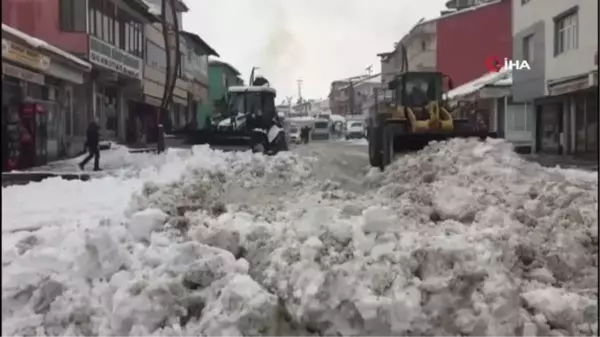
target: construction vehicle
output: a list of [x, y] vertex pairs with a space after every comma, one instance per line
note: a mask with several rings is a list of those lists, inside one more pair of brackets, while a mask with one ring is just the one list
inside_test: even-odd
[[388, 90], [392, 91], [391, 100], [388, 104], [376, 104], [373, 112], [369, 117], [367, 134], [370, 164], [382, 170], [392, 162], [395, 153], [420, 150], [432, 141], [440, 141], [458, 137], [465, 138], [475, 137], [484, 138], [498, 136], [486, 128], [466, 118], [457, 118], [445, 100], [445, 85], [450, 91], [453, 87], [451, 78], [439, 72], [408, 71], [408, 67], [405, 48], [401, 46], [404, 60], [401, 72], [395, 76], [393, 80], [388, 83]]
[[184, 139], [184, 143], [193, 145], [200, 144], [208, 144], [213, 148], [225, 150], [249, 150], [271, 155], [283, 151], [287, 151], [288, 147], [283, 122], [277, 113], [275, 105], [276, 90], [270, 86], [268, 81], [263, 77], [258, 77], [254, 80], [251, 74], [252, 86], [232, 86], [228, 88], [226, 100], [227, 106], [225, 116], [214, 126], [210, 126], [201, 130], [178, 130], [173, 133], [176, 137]]

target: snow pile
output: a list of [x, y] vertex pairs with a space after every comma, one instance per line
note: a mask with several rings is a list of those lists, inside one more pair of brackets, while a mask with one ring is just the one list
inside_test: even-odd
[[365, 178], [364, 193], [357, 195], [332, 182], [317, 180], [311, 172], [313, 161], [290, 154], [266, 157], [249, 153], [223, 153], [196, 146], [190, 155], [173, 155], [156, 167], [138, 171], [136, 178], [125, 179], [134, 197], [127, 203], [120, 202], [106, 219], [83, 217], [69, 221], [89, 221], [84, 225], [45, 227], [27, 235], [12, 236], [13, 247], [3, 249], [3, 335], [48, 334], [69, 335], [459, 335], [597, 335], [597, 211], [597, 175], [546, 168], [522, 160], [502, 141], [477, 142], [458, 139], [432, 145], [418, 153], [401, 157], [384, 173], [372, 171]]
[[[293, 320], [309, 331], [329, 335], [597, 335], [597, 207], [597, 175], [549, 169], [521, 160], [504, 141], [481, 142], [458, 139], [433, 145], [419, 153], [401, 158], [383, 174], [371, 173], [366, 182], [375, 188], [359, 197], [342, 191], [305, 191], [303, 206], [291, 201], [275, 221], [248, 225], [251, 214], [225, 215], [216, 220], [204, 218], [195, 220], [216, 231], [224, 231], [231, 237], [238, 237], [244, 256], [250, 263], [250, 275], [283, 300]], [[196, 229], [203, 234], [207, 229]]]
[[[275, 183], [283, 181], [301, 181], [302, 176], [310, 173], [310, 165], [290, 154], [282, 154], [276, 157], [257, 156], [250, 153], [226, 153], [210, 150], [206, 147], [196, 147], [186, 155], [172, 151], [156, 157], [149, 166], [139, 170], [134, 168], [117, 178], [107, 177], [85, 183], [50, 179], [41, 183], [3, 189], [3, 209], [11, 210], [10, 214], [3, 213], [3, 335], [146, 335], [153, 333], [172, 335], [241, 335], [276, 334], [290, 330], [285, 323], [274, 326], [273, 322], [283, 322], [281, 305], [276, 296], [268, 292], [248, 276], [248, 262], [217, 246], [228, 237], [218, 235], [204, 238], [215, 242], [216, 248], [181, 236], [181, 228], [177, 226], [179, 207], [193, 201], [200, 212], [207, 207], [202, 205], [203, 188], [213, 185], [225, 196], [232, 191], [227, 187], [239, 184], [249, 189], [267, 179]], [[41, 191], [47, 198], [48, 207], [34, 203], [34, 196]], [[32, 215], [24, 214], [21, 206], [7, 200], [22, 201], [28, 198], [30, 202], [24, 206]], [[51, 207], [65, 214], [50, 214]], [[29, 226], [18, 227], [20, 221]], [[160, 191], [151, 186], [162, 186]]]

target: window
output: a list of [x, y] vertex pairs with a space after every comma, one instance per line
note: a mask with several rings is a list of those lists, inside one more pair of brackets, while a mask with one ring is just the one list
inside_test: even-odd
[[60, 0], [59, 7], [60, 5], [60, 26], [61, 30], [71, 32], [86, 32], [86, 26], [87, 26], [85, 13], [86, 11], [85, 1], [69, 0]]
[[578, 15], [576, 9], [568, 12], [556, 18], [555, 19], [555, 37], [554, 45], [555, 57], [570, 50], [578, 48]]
[[422, 42], [421, 40], [421, 50], [424, 51], [427, 49], [427, 43], [424, 39]]
[[[113, 2], [109, 0], [89, 0], [89, 15], [90, 19], [89, 30], [90, 34], [123, 50], [133, 55], [143, 58], [144, 52], [143, 24], [134, 19], [128, 12], [119, 7]], [[72, 0], [78, 3], [84, 3], [84, 1]]]
[[523, 47], [522, 45], [523, 51], [522, 50], [523, 55], [523, 58], [529, 63], [531, 63], [534, 59], [534, 44], [533, 34], [532, 34], [523, 38]]
[[146, 62], [148, 65], [158, 69], [164, 72], [166, 71], [166, 64], [167, 66], [166, 57], [166, 53], [164, 49], [160, 47], [156, 44], [150, 41], [147, 41], [147, 45]]

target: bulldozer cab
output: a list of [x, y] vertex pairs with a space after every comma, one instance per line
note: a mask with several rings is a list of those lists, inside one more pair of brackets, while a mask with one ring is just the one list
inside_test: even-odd
[[414, 108], [423, 107], [432, 102], [442, 102], [446, 85], [448, 89], [451, 89], [451, 80], [443, 74], [438, 72], [408, 72], [398, 76], [388, 84], [388, 88], [393, 92], [393, 101], [395, 106], [400, 107], [409, 107]]
[[277, 117], [276, 112], [275, 101], [276, 93], [274, 89], [267, 87], [230, 87], [228, 91], [228, 106], [225, 118], [220, 124], [221, 129], [225, 128], [229, 129], [238, 130], [260, 128], [266, 128], [273, 119]]

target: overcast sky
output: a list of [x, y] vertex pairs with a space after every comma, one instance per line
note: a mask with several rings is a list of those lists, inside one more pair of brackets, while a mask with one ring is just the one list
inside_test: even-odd
[[247, 82], [252, 66], [260, 67], [259, 73], [267, 78], [278, 91], [278, 102], [288, 96], [297, 97], [297, 79], [303, 79], [302, 93], [305, 98], [327, 98], [331, 81], [366, 73], [365, 68], [372, 63], [374, 72], [379, 72], [378, 52], [392, 51], [394, 42], [399, 40], [421, 17], [430, 18], [438, 16], [447, 0], [228, 0], [186, 0], [190, 10], [183, 18], [183, 29], [198, 34], [221, 55], [221, 60], [228, 62], [240, 71]]

